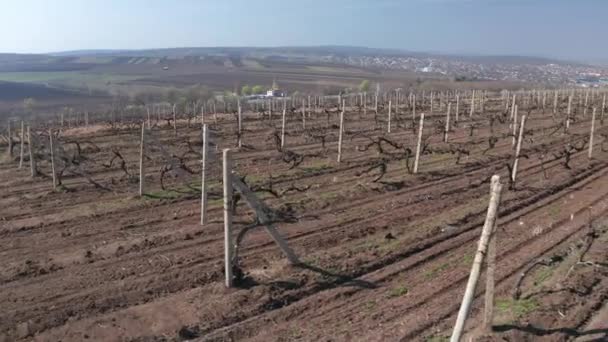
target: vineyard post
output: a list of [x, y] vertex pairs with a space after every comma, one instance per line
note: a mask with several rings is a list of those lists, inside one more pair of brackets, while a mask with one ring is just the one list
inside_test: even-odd
[[201, 128], [205, 123], [205, 107], [203, 104], [201, 107]]
[[471, 118], [474, 113], [475, 107], [475, 90], [472, 91], [471, 99], [471, 103], [469, 117]]
[[64, 124], [64, 115], [63, 111], [60, 115], [60, 127], [63, 128]]
[[57, 188], [57, 181], [55, 163], [54, 153], [53, 138], [53, 134], [52, 129], [49, 129], [49, 139], [50, 147], [49, 145], [50, 150], [51, 168], [53, 186], [53, 190]]
[[448, 141], [448, 136], [450, 128], [450, 116], [451, 106], [451, 102], [448, 102], [446, 116], [446, 120], [444, 132], [444, 138], [443, 136], [444, 143], [447, 143]]
[[[466, 319], [468, 315], [474, 296], [475, 288], [479, 278], [484, 256], [486, 253], [491, 236], [495, 230], [496, 220], [502, 186], [499, 175], [493, 175], [491, 181], [491, 186], [490, 197], [486, 219], [482, 231], [477, 250], [475, 256], [463, 299], [458, 314], [450, 341], [453, 342], [459, 342], [462, 335]], [[487, 317], [483, 320], [486, 322], [492, 317]], [[488, 295], [494, 295], [492, 293]]]
[[172, 110], [173, 118], [173, 122], [174, 136], [177, 137], [177, 129], [176, 112], [176, 104], [173, 104]]
[[415, 157], [413, 173], [416, 174], [418, 171], [419, 159], [421, 151], [421, 147], [423, 130], [424, 120], [425, 114], [423, 113], [422, 112], [420, 116], [419, 129], [417, 141], [416, 155]]
[[455, 117], [455, 121], [458, 122], [459, 120], [459, 108], [460, 104], [459, 102], [460, 96], [458, 93], [456, 96], [456, 100]]
[[237, 109], [238, 116], [237, 114], [237, 119], [238, 141], [238, 148], [241, 148], [242, 146], [242, 109], [239, 101]]
[[515, 184], [518, 167], [518, 164], [520, 156], [521, 146], [523, 141], [523, 137], [525, 128], [526, 115], [522, 115], [521, 120], [519, 134], [517, 141], [517, 144], [515, 153], [515, 157], [512, 169], [511, 180], [513, 185]]
[[205, 124], [203, 124], [202, 139], [203, 137], [202, 156], [201, 183], [201, 215], [200, 224], [203, 225], [206, 223], [207, 214], [207, 190], [206, 173], [208, 154], [209, 148], [208, 150], [209, 141], [208, 126]]
[[30, 167], [31, 175], [32, 179], [33, 178], [37, 175], [36, 162], [34, 155], [33, 148], [33, 143], [32, 145], [33, 140], [31, 137], [31, 132], [29, 124], [27, 127], [28, 144], [29, 150]]
[[554, 94], [553, 109], [553, 114], [555, 115], [557, 113], [558, 99], [558, 91], [556, 90]]
[[338, 153], [337, 162], [339, 163], [341, 162], [342, 154], [343, 130], [344, 131], [343, 127], [344, 123], [344, 117], [345, 105], [343, 101], [342, 110], [340, 114], [340, 123], [339, 134], [338, 149]]
[[412, 122], [414, 122], [416, 118], [416, 96], [414, 93], [413, 97], [412, 112]]
[[232, 240], [232, 214], [231, 210], [232, 202], [232, 175], [231, 156], [230, 149], [223, 149], [223, 195], [224, 231], [225, 265], [225, 285], [229, 288], [233, 286], [233, 281], [232, 258], [234, 246]]
[[[303, 99], [301, 112], [302, 116], [302, 129], [305, 130], [306, 128], [306, 117], [305, 108], [306, 110], [305, 103], [305, 99], [304, 101]], [[342, 110], [344, 110], [344, 106], [343, 104]]]
[[514, 118], [517, 105], [516, 104], [516, 94], [513, 95], [511, 110], [511, 113], [510, 120], [512, 123], [513, 125], [513, 120]]
[[85, 127], [88, 128], [89, 124], [89, 115], [88, 111], [85, 111], [84, 118], [85, 116]]
[[514, 108], [514, 113], [512, 125], [512, 136], [513, 134], [512, 141], [512, 147], [515, 147], [517, 139], [516, 138], [517, 131], [518, 113], [518, 105], [515, 105]]
[[9, 158], [12, 158], [13, 156], [13, 144], [11, 126], [11, 122], [10, 118], [7, 122], [8, 132], [8, 154]]
[[590, 133], [589, 144], [588, 158], [590, 159], [592, 158], [593, 148], [594, 134], [595, 124], [596, 112], [596, 108], [594, 107], [593, 109], [592, 116]]
[[282, 149], [285, 145], [285, 134], [286, 116], [286, 100], [283, 100], [283, 110], [282, 115], [281, 134], [281, 147]]
[[392, 102], [390, 99], [389, 101], [388, 118], [388, 122], [387, 133], [391, 133], [391, 124], [392, 106]]
[[23, 166], [24, 155], [24, 151], [25, 143], [24, 145], [25, 139], [25, 135], [24, 122], [25, 121], [21, 120], [20, 143], [20, 159], [18, 168], [21, 169]]
[[565, 128], [565, 132], [568, 132], [570, 125], [570, 119], [572, 107], [572, 95], [569, 95], [568, 102], [567, 114]]
[[603, 95], [602, 107], [600, 117], [600, 122], [603, 126], [603, 121], [606, 105], [606, 94]]
[[139, 197], [143, 196], [145, 184], [144, 185], [145, 179], [145, 168], [144, 164], [145, 144], [145, 124], [142, 120], [141, 127], [140, 149], [139, 170]]

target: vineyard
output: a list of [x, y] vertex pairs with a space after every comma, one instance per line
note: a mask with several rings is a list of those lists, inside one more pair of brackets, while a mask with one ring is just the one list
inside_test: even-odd
[[[141, 105], [120, 113], [74, 113], [22, 123], [19, 119], [6, 122], [0, 140], [3, 155], [0, 172], [0, 340], [72, 341], [95, 340], [121, 341], [244, 340], [267, 341], [449, 341], [460, 306], [486, 216], [492, 175], [499, 175], [503, 186], [496, 221], [495, 303], [492, 335], [482, 333], [484, 286], [478, 286], [464, 334], [487, 340], [592, 340], [607, 337], [608, 305], [608, 136], [606, 91], [565, 89], [510, 92], [477, 91], [408, 93], [401, 90], [327, 97], [312, 96], [273, 100], [198, 103], [190, 112], [179, 112], [168, 103]], [[226, 189], [226, 173], [234, 177], [234, 189]], [[227, 216], [231, 222], [230, 240], [224, 235]], [[222, 169], [228, 156], [230, 170]], [[225, 259], [227, 244], [233, 253]]]

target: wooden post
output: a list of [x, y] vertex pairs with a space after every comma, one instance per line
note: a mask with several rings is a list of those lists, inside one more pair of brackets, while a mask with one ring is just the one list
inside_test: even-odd
[[453, 342], [459, 342], [462, 335], [466, 319], [468, 315], [474, 296], [475, 288], [480, 275], [481, 268], [488, 246], [490, 238], [495, 228], [497, 214], [502, 186], [499, 175], [493, 175], [491, 182], [491, 188], [489, 204], [486, 218], [478, 246], [475, 256], [463, 299], [457, 318], [450, 341]]
[[85, 119], [85, 127], [87, 127], [88, 129], [89, 123], [89, 115], [88, 111], [85, 111], [85, 115], [84, 113]]
[[9, 158], [12, 158], [13, 156], [13, 144], [11, 127], [11, 123], [10, 118], [7, 122], [8, 136], [8, 154]]
[[592, 157], [593, 150], [594, 136], [595, 123], [596, 113], [596, 109], [594, 106], [592, 114], [591, 127], [590, 133], [589, 144], [588, 158], [591, 159]]
[[141, 128], [140, 149], [139, 172], [140, 179], [139, 186], [139, 197], [143, 196], [144, 192], [145, 182], [145, 169], [144, 165], [145, 145], [145, 124], [142, 120]]
[[[305, 104], [305, 100], [302, 100], [302, 111], [301, 109], [302, 117], [302, 129], [305, 130], [306, 128], [306, 117], [305, 108], [306, 110]], [[344, 105], [342, 109], [343, 111], [344, 109]]]
[[202, 136], [203, 140], [202, 151], [202, 160], [201, 183], [201, 215], [200, 224], [203, 225], [206, 223], [207, 201], [207, 192], [206, 175], [206, 171], [208, 155], [208, 147], [209, 141], [208, 126], [205, 124], [203, 124]]
[[600, 123], [603, 124], [603, 120], [606, 106], [606, 94], [603, 95], [602, 107], [600, 117]]
[[21, 169], [23, 165], [24, 157], [24, 152], [25, 144], [24, 146], [25, 138], [25, 133], [24, 122], [22, 119], [21, 123], [20, 142], [20, 159], [18, 168]]
[[284, 99], [283, 104], [282, 118], [281, 131], [281, 149], [284, 148], [285, 144], [285, 136], [286, 116], [286, 102]]
[[238, 128], [238, 148], [240, 149], [242, 146], [242, 109], [239, 102], [237, 110], [238, 110], [237, 122]]
[[487, 267], [486, 272], [486, 285], [485, 294], [484, 313], [483, 330], [488, 334], [492, 332], [494, 300], [495, 277], [496, 261], [496, 230], [494, 227], [488, 246], [486, 263]]
[[173, 116], [173, 120], [174, 136], [177, 137], [177, 129], [176, 112], [176, 104], [173, 104], [172, 110]]
[[225, 285], [229, 288], [233, 286], [233, 281], [232, 258], [234, 248], [232, 240], [232, 214], [231, 210], [232, 202], [232, 175], [231, 156], [230, 149], [223, 149], [223, 194], [224, 232], [225, 258]]
[[553, 109], [553, 114], [555, 115], [557, 113], [558, 99], [558, 91], [556, 90], [554, 94]]
[[412, 121], [415, 121], [416, 117], [416, 96], [414, 93], [413, 97], [412, 112]]
[[56, 172], [54, 155], [53, 134], [52, 129], [50, 129], [49, 132], [50, 153], [51, 165], [52, 180], [53, 184], [53, 189], [57, 189], [57, 183]]
[[33, 140], [31, 137], [31, 132], [29, 124], [27, 127], [28, 147], [29, 153], [30, 165], [31, 177], [34, 178], [37, 174], [36, 164], [35, 155], [33, 151], [34, 147], [33, 144]]
[[572, 106], [572, 95], [570, 95], [568, 99], [568, 104], [566, 121], [565, 128], [565, 132], [568, 132], [570, 125], [570, 121]]
[[388, 120], [387, 133], [391, 133], [391, 125], [392, 107], [392, 102], [393, 101], [389, 100], [388, 118]]
[[340, 122], [338, 148], [338, 153], [337, 162], [339, 163], [341, 162], [342, 154], [343, 130], [344, 132], [343, 124], [344, 126], [344, 118], [345, 104], [343, 101], [342, 110], [340, 114]]
[[473, 90], [472, 93], [471, 99], [471, 103], [469, 117], [471, 118], [474, 113], [475, 107], [475, 90]]
[[455, 117], [455, 121], [458, 122], [459, 120], [459, 94], [457, 94], [456, 96], [456, 100]]
[[448, 141], [448, 137], [450, 126], [450, 119], [451, 103], [448, 103], [446, 116], [446, 120], [444, 132], [444, 143], [447, 143]]
[[419, 129], [417, 143], [416, 153], [413, 172], [415, 175], [418, 171], [419, 159], [421, 151], [422, 138], [423, 132], [424, 119], [425, 115], [423, 112], [420, 116]]
[[518, 165], [523, 138], [524, 132], [525, 127], [526, 115], [522, 115], [520, 126], [519, 135], [517, 141], [514, 163], [513, 164], [511, 178], [512, 184], [515, 184], [518, 167]]
[[512, 125], [512, 136], [513, 134], [512, 141], [512, 147], [515, 147], [516, 145], [517, 140], [516, 135], [517, 131], [518, 113], [518, 105], [515, 105], [514, 109], [514, 113]]

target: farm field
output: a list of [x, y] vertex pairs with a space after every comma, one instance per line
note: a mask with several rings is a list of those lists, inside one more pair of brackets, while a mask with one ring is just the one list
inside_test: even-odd
[[[499, 174], [504, 185], [497, 219], [497, 255], [494, 334], [480, 338], [489, 341], [593, 341], [608, 337], [606, 322], [608, 299], [608, 155], [603, 92], [559, 91], [555, 113], [552, 108], [554, 92], [482, 93], [471, 113], [471, 92], [452, 93], [418, 94], [413, 114], [411, 96], [396, 97], [394, 92], [381, 95], [376, 114], [371, 95], [363, 107], [358, 96], [346, 99], [341, 160], [337, 162], [341, 109], [332, 101], [301, 108], [296, 99], [286, 108], [285, 139], [281, 141], [282, 101], [271, 111], [246, 103], [239, 132], [236, 109], [203, 115], [212, 139], [206, 183], [209, 191], [207, 224], [200, 225], [201, 119], [163, 113], [124, 117], [120, 122], [92, 114], [88, 126], [77, 116], [69, 127], [53, 121], [31, 123], [39, 175], [31, 178], [28, 159], [19, 170], [19, 143], [0, 165], [0, 303], [0, 341], [117, 341], [353, 341], [448, 341], [463, 295], [487, 210], [491, 175]], [[292, 266], [243, 200], [236, 196], [233, 223], [234, 237], [242, 231], [234, 289], [224, 287], [224, 230], [222, 192], [222, 149], [231, 148], [233, 170], [270, 209], [274, 225], [301, 261]], [[479, 336], [483, 306], [483, 287], [480, 283], [466, 327], [467, 336]], [[53, 191], [48, 129], [54, 131], [61, 185]], [[516, 181], [509, 181], [516, 152], [514, 146], [522, 114], [526, 119]], [[145, 127], [145, 196], [138, 197], [141, 125]], [[425, 113], [418, 173], [413, 170], [421, 113]], [[588, 152], [592, 118], [595, 118], [592, 158]], [[17, 123], [13, 123], [13, 141], [19, 141]], [[450, 127], [445, 131], [448, 102]], [[3, 154], [7, 146], [6, 138], [0, 142]]]

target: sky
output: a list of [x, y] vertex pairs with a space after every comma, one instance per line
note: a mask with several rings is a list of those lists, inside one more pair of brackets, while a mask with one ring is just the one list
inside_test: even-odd
[[341, 45], [404, 49], [410, 51], [484, 55], [521, 55], [550, 57], [581, 61], [608, 61], [608, 0], [263, 0], [259, 1], [243, 0], [0, 0], [0, 53], [40, 53], [87, 49], [139, 49], [173, 47], [238, 46], [300, 46]]

